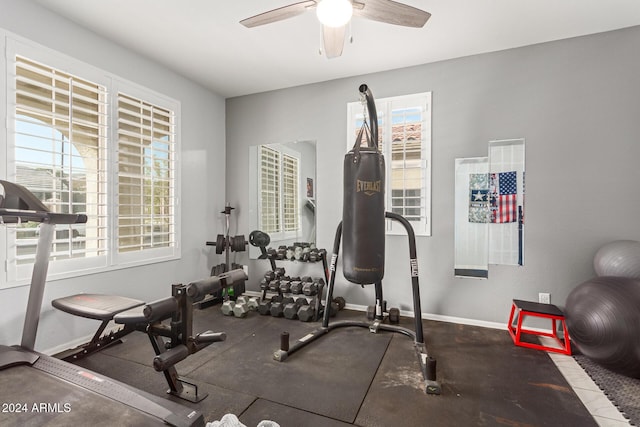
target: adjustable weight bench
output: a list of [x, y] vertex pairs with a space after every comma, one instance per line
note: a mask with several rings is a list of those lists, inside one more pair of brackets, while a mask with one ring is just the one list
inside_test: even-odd
[[[95, 294], [78, 294], [51, 301], [54, 307], [73, 315], [101, 321], [100, 327], [89, 343], [60, 354], [56, 357], [75, 360], [120, 341], [123, 336], [134, 331], [140, 331], [147, 334], [156, 355], [153, 361], [153, 366], [156, 371], [163, 373], [169, 386], [168, 393], [192, 402], [198, 402], [208, 396], [199, 394], [197, 386], [180, 378], [174, 365], [215, 342], [226, 340], [226, 333], [208, 331], [194, 335], [192, 330], [193, 322], [193, 304], [200, 301], [210, 294], [232, 285], [235, 281], [245, 281], [247, 277], [243, 270], [239, 269], [184, 285], [180, 284], [172, 284], [172, 296], [148, 303], [125, 297]], [[104, 330], [111, 321], [122, 326], [119, 330], [103, 335]], [[169, 318], [170, 322], [162, 323]]]
[[104, 331], [117, 314], [134, 308], [143, 306], [146, 302], [121, 296], [97, 294], [78, 294], [52, 300], [52, 306], [59, 310], [63, 311], [72, 315], [100, 321], [102, 322], [90, 341], [73, 349], [65, 351], [56, 355], [58, 358], [69, 361], [77, 360], [92, 353], [103, 349], [110, 345], [122, 342], [122, 337], [136, 330], [135, 325], [127, 324], [104, 335]]

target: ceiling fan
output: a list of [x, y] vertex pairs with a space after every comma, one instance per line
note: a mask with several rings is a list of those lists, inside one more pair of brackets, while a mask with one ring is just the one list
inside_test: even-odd
[[325, 55], [329, 58], [333, 58], [341, 56], [343, 49], [346, 32], [346, 27], [353, 15], [367, 19], [407, 27], [422, 28], [432, 14], [411, 6], [390, 0], [309, 0], [295, 3], [265, 12], [240, 21], [241, 24], [248, 28], [264, 25], [294, 17], [312, 9], [316, 9], [317, 15], [322, 27], [322, 35]]

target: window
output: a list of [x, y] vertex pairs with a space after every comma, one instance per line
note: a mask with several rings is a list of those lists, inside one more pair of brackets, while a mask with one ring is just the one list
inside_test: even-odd
[[271, 235], [272, 240], [284, 239], [294, 237], [299, 233], [300, 227], [299, 198], [300, 185], [299, 170], [299, 158], [276, 148], [262, 145], [259, 149], [258, 154], [260, 167], [259, 186], [260, 191], [259, 204], [259, 229]]
[[[375, 100], [378, 117], [379, 149], [384, 154], [386, 162], [386, 209], [403, 216], [412, 223], [416, 235], [430, 235], [430, 211], [431, 185], [430, 181], [431, 135], [431, 92], [412, 95]], [[365, 118], [365, 108], [361, 102], [348, 103], [348, 149], [351, 149]], [[401, 233], [402, 225], [388, 220], [387, 231], [392, 234]]]
[[[179, 256], [177, 232], [176, 185], [176, 157], [175, 153], [178, 103], [127, 82], [121, 81], [89, 66], [38, 47], [15, 40], [7, 40], [9, 132], [7, 142], [6, 179], [23, 185], [39, 197], [50, 210], [57, 212], [87, 213], [88, 221], [85, 225], [57, 226], [49, 268], [50, 278], [66, 277], [139, 263], [147, 263]], [[30, 276], [39, 231], [36, 224], [22, 224], [6, 232], [7, 275], [0, 280], [0, 287], [25, 283]]]
[[[56, 260], [105, 255], [107, 246], [106, 219], [105, 211], [106, 201], [105, 151], [106, 145], [106, 89], [102, 86], [18, 56], [16, 62], [15, 120], [14, 147], [15, 181], [27, 187], [39, 197], [51, 211], [65, 213], [86, 213], [89, 219], [86, 224], [69, 226], [57, 226], [51, 259]], [[17, 231], [16, 246], [16, 265], [31, 264], [35, 257], [35, 248], [37, 240], [37, 229], [35, 224], [26, 224]]]
[[118, 205], [118, 253], [144, 250], [149, 248], [170, 247], [175, 244], [174, 216], [175, 204], [173, 180], [174, 174], [174, 115], [172, 111], [154, 105], [136, 98], [118, 93]]

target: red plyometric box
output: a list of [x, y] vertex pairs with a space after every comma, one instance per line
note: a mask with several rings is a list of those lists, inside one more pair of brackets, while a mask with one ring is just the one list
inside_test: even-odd
[[[508, 330], [513, 340], [515, 345], [524, 347], [571, 355], [570, 340], [563, 312], [556, 306], [552, 304], [548, 304], [532, 302], [514, 299], [509, 318], [508, 326]], [[523, 322], [527, 316], [550, 319], [552, 323], [552, 327], [551, 331], [545, 331], [529, 329], [523, 327]], [[521, 341], [522, 334], [527, 334], [552, 338], [558, 343], [559, 347], [553, 347], [542, 344]], [[561, 323], [563, 334], [563, 340], [558, 335], [557, 321]]]

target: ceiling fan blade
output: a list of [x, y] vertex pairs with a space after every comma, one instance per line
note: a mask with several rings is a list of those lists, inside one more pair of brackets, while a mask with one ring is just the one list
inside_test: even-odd
[[364, 7], [354, 7], [353, 11], [353, 15], [376, 21], [402, 26], [419, 28], [424, 26], [432, 14], [405, 4], [400, 3], [390, 0], [357, 0], [353, 3], [364, 3]]
[[336, 27], [331, 27], [324, 25], [322, 27], [323, 41], [325, 53], [326, 57], [329, 59], [341, 56], [343, 51], [345, 37], [346, 31], [346, 26]]
[[318, 1], [314, 0], [305, 1], [296, 3], [286, 6], [268, 11], [240, 21], [241, 24], [248, 28], [250, 28], [275, 22], [287, 19], [299, 15], [316, 6]]

